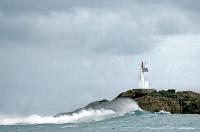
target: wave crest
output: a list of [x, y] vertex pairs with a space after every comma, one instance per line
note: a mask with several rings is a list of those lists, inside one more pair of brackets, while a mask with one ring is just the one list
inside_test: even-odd
[[42, 124], [53, 123], [57, 124], [68, 123], [78, 122], [89, 121], [90, 119], [94, 120], [98, 120], [100, 116], [102, 118], [108, 115], [111, 115], [115, 113], [115, 112], [111, 110], [107, 110], [101, 109], [99, 110], [83, 110], [77, 113], [73, 113], [72, 115], [66, 115], [58, 117], [50, 116], [41, 116], [36, 114], [28, 116], [29, 117], [0, 117], [0, 125], [5, 125], [22, 124]]
[[75, 112], [71, 112], [73, 113], [69, 115], [64, 115], [56, 117], [54, 116], [41, 116], [36, 114], [25, 117], [16, 116], [18, 117], [16, 117], [0, 116], [0, 125], [6, 125], [25, 124], [51, 124], [74, 123], [81, 122], [98, 121], [118, 116], [127, 113], [138, 110], [141, 110], [137, 103], [135, 101], [128, 99], [118, 99], [109, 104], [110, 105], [106, 107], [112, 109], [99, 108], [101, 109], [86, 109], [84, 108], [79, 111]]

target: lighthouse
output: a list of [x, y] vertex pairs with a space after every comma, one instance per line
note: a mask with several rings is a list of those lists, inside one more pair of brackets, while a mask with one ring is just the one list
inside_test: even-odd
[[139, 74], [138, 87], [141, 89], [149, 89], [149, 81], [146, 81], [145, 78], [145, 73], [150, 71], [148, 69], [146, 66], [146, 61], [145, 63], [142, 59], [141, 61], [139, 70]]

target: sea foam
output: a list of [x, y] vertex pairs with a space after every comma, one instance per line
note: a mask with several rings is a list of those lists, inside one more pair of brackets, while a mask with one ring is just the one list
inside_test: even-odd
[[69, 123], [80, 122], [92, 120], [97, 120], [102, 118], [108, 115], [111, 115], [115, 113], [114, 111], [110, 110], [98, 109], [100, 110], [83, 110], [77, 113], [73, 113], [72, 115], [66, 115], [58, 117], [50, 116], [41, 116], [36, 114], [25, 117], [18, 117], [20, 116], [12, 117], [4, 116], [0, 117], [0, 125], [5, 125], [22, 124], [39, 124], [56, 123], [54, 124]]
[[115, 101], [111, 104], [110, 105], [115, 108], [115, 110], [107, 109], [83, 109], [77, 112], [75, 112], [70, 115], [63, 115], [58, 117], [50, 116], [41, 116], [37, 114], [32, 115], [25, 117], [17, 116], [13, 117], [9, 116], [0, 116], [0, 125], [6, 125], [25, 124], [53, 124], [72, 123], [86, 122], [93, 121], [99, 121], [105, 119], [114, 117], [128, 113], [132, 111], [141, 110], [137, 103], [135, 101], [128, 99], [120, 99], [116, 101]]

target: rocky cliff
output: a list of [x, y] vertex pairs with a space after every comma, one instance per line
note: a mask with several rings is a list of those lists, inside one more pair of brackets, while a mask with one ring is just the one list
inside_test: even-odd
[[183, 91], [177, 92], [174, 90], [173, 89], [165, 91], [164, 90], [160, 91], [156, 91], [155, 89], [133, 89], [125, 92], [123, 92], [116, 97], [117, 98], [130, 98], [135, 100], [142, 109], [148, 111], [153, 112], [157, 112], [162, 110], [167, 111], [172, 113], [191, 114], [200, 114], [200, 93], [196, 93], [191, 91]]

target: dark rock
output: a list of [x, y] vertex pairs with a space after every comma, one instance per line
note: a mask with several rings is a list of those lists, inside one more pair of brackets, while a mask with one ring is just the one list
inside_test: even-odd
[[157, 91], [154, 89], [133, 89], [125, 92], [120, 93], [117, 97], [110, 101], [106, 100], [106, 99], [99, 101], [95, 101], [82, 108], [80, 108], [72, 112], [66, 112], [55, 115], [55, 117], [59, 116], [68, 115], [72, 115], [73, 113], [77, 113], [83, 110], [91, 110], [89, 109], [96, 110], [103, 109], [108, 110], [112, 110], [116, 112], [117, 112], [126, 105], [119, 99], [128, 99], [135, 100], [138, 104], [141, 109], [151, 112], [158, 112], [162, 110], [173, 113], [190, 114], [200, 114], [200, 93], [196, 93], [191, 91], [184, 91], [176, 92], [176, 90], [172, 89], [170, 89], [166, 91], [165, 90]]
[[106, 107], [108, 103], [109, 103], [111, 102], [105, 99], [104, 99], [100, 101], [95, 101], [82, 108], [80, 108], [74, 111], [70, 112], [59, 113], [54, 116], [55, 117], [66, 115], [72, 115], [73, 113], [77, 113], [81, 111], [82, 110], [96, 109], [100, 109], [105, 107], [105, 105]]
[[104, 99], [104, 100], [99, 101], [95, 101], [91, 103], [84, 107], [83, 107], [71, 112], [68, 112], [60, 113], [54, 116], [55, 117], [67, 115], [71, 115], [79, 113], [84, 110], [94, 110], [92, 111], [99, 110], [111, 110], [115, 112], [123, 112], [127, 105], [127, 103], [132, 103], [133, 101], [132, 99], [126, 98], [127, 99], [123, 98], [124, 99], [118, 98], [116, 98], [110, 101]]
[[152, 112], [157, 112], [162, 110], [167, 111], [173, 113], [192, 114], [200, 114], [200, 94], [191, 91], [187, 91], [177, 92], [173, 89], [170, 89], [166, 91], [162, 90], [163, 91], [157, 91], [153, 89], [134, 89], [130, 90], [126, 91], [128, 92], [123, 92], [116, 97], [117, 98], [131, 98], [135, 100], [143, 110], [149, 111]]

